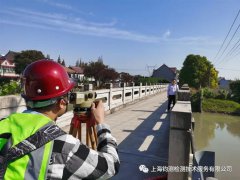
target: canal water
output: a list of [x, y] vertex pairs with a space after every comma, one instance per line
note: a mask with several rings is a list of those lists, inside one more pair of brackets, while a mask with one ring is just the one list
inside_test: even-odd
[[217, 167], [215, 171], [215, 177], [221, 180], [240, 180], [240, 116], [231, 116], [222, 114], [206, 113], [195, 113], [193, 114], [195, 121], [194, 139], [195, 147], [196, 151], [215, 151], [215, 166]]

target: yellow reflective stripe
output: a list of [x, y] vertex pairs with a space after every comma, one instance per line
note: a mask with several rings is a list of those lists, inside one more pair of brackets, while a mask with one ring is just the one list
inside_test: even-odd
[[27, 155], [23, 156], [22, 158], [18, 159], [15, 161], [9, 164], [6, 172], [4, 178], [4, 180], [24, 180], [24, 175], [27, 168], [27, 167], [29, 160], [29, 156]]
[[38, 180], [42, 180], [46, 179], [46, 177], [47, 171], [51, 156], [52, 149], [53, 143], [53, 141], [49, 142], [46, 144], [45, 145], [43, 158], [41, 167], [39, 175]]

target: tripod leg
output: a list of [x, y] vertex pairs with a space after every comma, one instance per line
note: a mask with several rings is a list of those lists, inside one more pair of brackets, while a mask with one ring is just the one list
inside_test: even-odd
[[94, 124], [93, 129], [94, 135], [96, 143], [97, 145], [98, 141], [96, 129], [96, 126]]
[[81, 131], [82, 125], [82, 123], [80, 122], [78, 130], [78, 138], [81, 142], [82, 140], [82, 135], [81, 137], [82, 133]]
[[89, 139], [90, 141], [89, 136], [89, 128], [87, 127], [87, 123], [86, 126], [86, 145], [89, 146]]
[[73, 126], [73, 130], [72, 134], [75, 138], [77, 135], [77, 130], [78, 132], [77, 128], [74, 128]]
[[89, 134], [91, 142], [92, 149], [96, 150], [96, 143], [94, 133], [93, 134], [94, 129], [91, 128], [95, 128], [93, 126], [91, 127], [89, 127]]
[[73, 125], [71, 123], [70, 127], [69, 134], [72, 134], [73, 132]]

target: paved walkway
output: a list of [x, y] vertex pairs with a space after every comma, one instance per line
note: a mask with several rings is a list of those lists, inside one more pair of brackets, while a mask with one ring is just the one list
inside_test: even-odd
[[[169, 116], [166, 112], [167, 105], [167, 101], [166, 93], [165, 92], [149, 97], [144, 100], [138, 102], [128, 106], [112, 114], [106, 116], [106, 123], [110, 125], [113, 136], [117, 139], [118, 145], [119, 154], [121, 162], [121, 166], [118, 175], [117, 175], [111, 179], [116, 180], [122, 180], [128, 178], [132, 180], [137, 179], [135, 180], [147, 179], [162, 175], [161, 173], [151, 171], [157, 171], [157, 166], [162, 166], [167, 165], [168, 156], [168, 152], [169, 126]], [[145, 165], [148, 169], [148, 173], [145, 173], [139, 170], [139, 165]], [[143, 170], [146, 171], [147, 169]]]

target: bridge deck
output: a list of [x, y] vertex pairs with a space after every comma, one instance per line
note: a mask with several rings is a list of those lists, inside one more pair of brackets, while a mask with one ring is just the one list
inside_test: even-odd
[[[110, 125], [113, 136], [117, 139], [120, 159], [121, 161], [121, 165], [119, 173], [111, 179], [117, 180], [121, 180], [126, 178], [135, 179], [146, 179], [154, 177], [164, 175], [157, 171], [157, 166], [166, 166], [168, 158], [169, 132], [169, 116], [166, 112], [167, 105], [166, 98], [166, 93], [163, 92], [128, 106], [112, 114], [106, 116], [106, 123]], [[149, 169], [148, 173], [140, 172], [139, 167], [140, 165], [144, 165]]]

